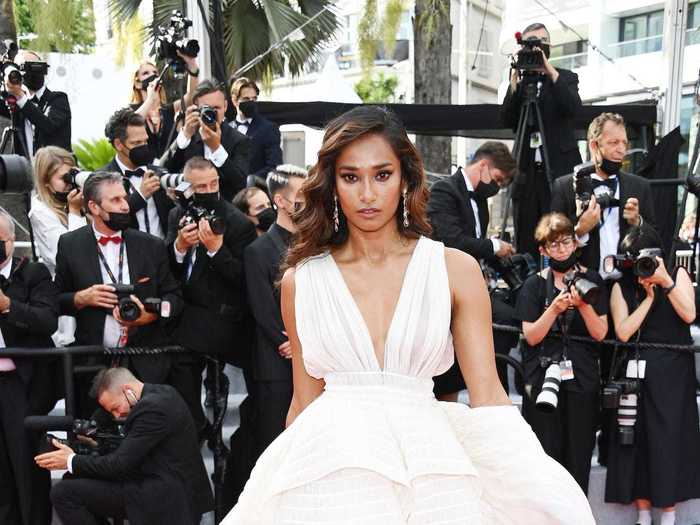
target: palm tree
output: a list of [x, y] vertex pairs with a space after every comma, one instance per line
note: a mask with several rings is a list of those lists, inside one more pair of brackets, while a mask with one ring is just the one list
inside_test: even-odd
[[[281, 75], [288, 71], [293, 75], [301, 74], [308, 63], [319, 60], [323, 45], [333, 38], [339, 23], [329, 0], [202, 0], [198, 5], [208, 7], [212, 41], [212, 60], [214, 73], [221, 77], [221, 72], [233, 72], [267, 50], [314, 16], [318, 15], [302, 29], [304, 39], [291, 39], [269, 54], [245, 74], [255, 79], [270, 79], [276, 75]], [[145, 36], [153, 39], [158, 27], [167, 24], [173, 10], [182, 8], [183, 0], [153, 0], [153, 21]], [[117, 21], [125, 22], [135, 15], [142, 0], [111, 0], [111, 7]]]
[[8, 39], [15, 40], [16, 38], [16, 30], [14, 18], [13, 0], [0, 0], [0, 40], [4, 41]]

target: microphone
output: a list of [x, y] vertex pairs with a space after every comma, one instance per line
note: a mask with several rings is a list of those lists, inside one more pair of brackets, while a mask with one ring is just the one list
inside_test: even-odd
[[73, 431], [74, 418], [70, 416], [26, 416], [24, 420], [24, 425], [27, 429], [44, 431], [48, 430], [57, 431]]

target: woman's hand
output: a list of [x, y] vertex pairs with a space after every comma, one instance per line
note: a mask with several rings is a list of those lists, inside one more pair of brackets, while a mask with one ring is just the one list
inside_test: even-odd
[[657, 256], [656, 259], [658, 265], [653, 275], [646, 279], [653, 284], [656, 284], [664, 288], [667, 288], [673, 285], [674, 281], [668, 272], [665, 266], [664, 262], [662, 258]]
[[77, 189], [74, 189], [68, 193], [68, 205], [69, 213], [74, 215], [81, 216], [81, 212], [83, 201], [83, 195], [81, 190]]
[[559, 294], [553, 301], [550, 306], [557, 315], [564, 313], [569, 307], [573, 306], [571, 294], [567, 291]]
[[652, 280], [654, 276], [647, 278], [638, 278], [638, 281], [644, 289], [646, 293], [646, 298], [653, 300], [654, 296], [654, 290], [655, 284]]

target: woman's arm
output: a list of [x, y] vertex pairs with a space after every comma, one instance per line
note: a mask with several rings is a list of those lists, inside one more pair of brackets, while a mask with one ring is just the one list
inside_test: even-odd
[[290, 268], [285, 273], [281, 282], [281, 310], [286, 331], [288, 335], [292, 353], [293, 389], [293, 395], [286, 421], [288, 427], [304, 409], [323, 392], [323, 381], [312, 377], [307, 373], [303, 362], [301, 345], [297, 334], [295, 320], [295, 290], [294, 269]]
[[676, 274], [675, 287], [668, 293], [668, 297], [675, 311], [682, 320], [688, 324], [692, 323], [696, 318], [695, 293], [691, 280], [685, 268], [680, 268]]
[[[188, 72], [188, 89], [184, 96], [185, 103], [185, 107], [189, 107], [193, 102], [193, 97], [199, 82], [199, 67], [196, 58], [190, 57], [181, 53], [180, 51], [177, 51], [178, 56], [182, 58], [186, 65]], [[173, 102], [174, 114], [177, 115], [181, 108], [181, 100], [176, 100]]]
[[644, 286], [648, 294], [632, 314], [629, 314], [628, 306], [624, 298], [619, 284], [615, 283], [612, 289], [610, 301], [610, 308], [613, 320], [616, 336], [623, 342], [627, 342], [640, 327], [650, 310], [653, 303], [654, 294], [652, 285]]
[[502, 387], [497, 374], [493, 344], [490, 300], [481, 271], [476, 261], [470, 256], [460, 251], [447, 248], [445, 256], [452, 297], [452, 322], [451, 326], [456, 356], [470, 395], [470, 403], [472, 407], [500, 405], [509, 405], [510, 401]]
[[567, 309], [570, 303], [570, 296], [568, 292], [560, 293], [536, 321], [532, 322], [524, 321], [522, 323], [523, 334], [529, 346], [536, 346], [545, 338], [559, 315]]
[[590, 304], [584, 303], [578, 309], [580, 314], [583, 319], [590, 336], [597, 341], [602, 341], [606, 336], [608, 329], [607, 315], [598, 315], [594, 308]]

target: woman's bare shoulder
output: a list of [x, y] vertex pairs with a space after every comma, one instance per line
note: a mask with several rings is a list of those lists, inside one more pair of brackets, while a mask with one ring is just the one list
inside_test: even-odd
[[450, 288], [453, 293], [459, 290], [471, 290], [477, 284], [484, 285], [484, 281], [480, 266], [476, 259], [470, 255], [456, 249], [445, 247], [445, 260]]

